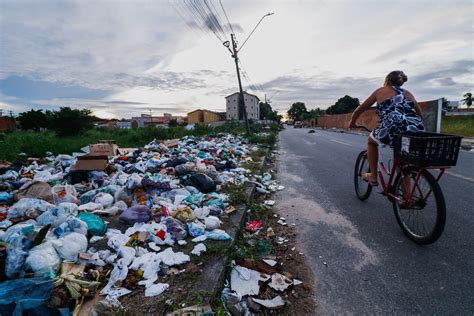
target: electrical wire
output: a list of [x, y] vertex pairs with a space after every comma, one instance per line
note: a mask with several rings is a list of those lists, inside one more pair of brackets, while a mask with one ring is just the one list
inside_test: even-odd
[[219, 0], [220, 5], [228, 23], [228, 25], [232, 32], [232, 34], [236, 34], [235, 33], [234, 31], [231, 23], [224, 7], [222, 3], [222, 0]]
[[211, 0], [181, 0], [179, 1], [170, 1], [173, 7], [178, 14], [189, 27], [190, 23], [194, 24], [194, 29], [198, 29], [207, 34], [209, 29], [222, 44], [225, 41], [227, 37], [219, 14]]

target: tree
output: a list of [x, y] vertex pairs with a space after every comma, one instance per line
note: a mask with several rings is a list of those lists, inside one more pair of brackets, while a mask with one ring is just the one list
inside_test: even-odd
[[177, 119], [176, 118], [172, 118], [172, 120], [171, 118], [168, 124], [169, 127], [177, 127], [178, 125]]
[[269, 120], [277, 122], [280, 122], [283, 117], [281, 116], [283, 115], [279, 115], [277, 111], [272, 109], [271, 105], [268, 103], [261, 102], [259, 103], [260, 111], [260, 119], [263, 120]]
[[272, 111], [272, 108], [270, 104], [269, 103], [261, 102], [259, 103], [260, 111], [260, 118], [261, 120], [266, 119], [268, 119], [268, 114], [269, 116]]
[[17, 119], [20, 123], [21, 129], [26, 130], [31, 130], [38, 131], [42, 128], [44, 128], [48, 127], [48, 120], [47, 115], [42, 111], [44, 110], [36, 110], [32, 109], [32, 110], [20, 113]]
[[283, 117], [282, 115], [278, 114], [279, 113], [275, 110], [267, 114], [267, 115], [266, 119], [280, 123]]
[[472, 93], [468, 92], [463, 95], [464, 99], [462, 99], [463, 104], [467, 106], [468, 107], [472, 106], [473, 101], [472, 97]]
[[61, 107], [59, 111], [48, 112], [45, 114], [49, 115], [50, 125], [50, 129], [54, 130], [58, 135], [63, 136], [70, 136], [79, 134], [82, 131], [93, 127], [94, 117], [90, 114], [92, 114], [91, 110], [85, 109], [72, 109], [69, 107]]
[[287, 113], [290, 118], [294, 120], [302, 120], [305, 113], [307, 113], [307, 110], [305, 104], [302, 102], [295, 102], [297, 103], [293, 103], [290, 109]]
[[338, 99], [338, 101], [333, 105], [329, 107], [326, 111], [327, 114], [341, 114], [353, 112], [360, 104], [358, 98], [353, 98], [347, 95], [342, 98]]

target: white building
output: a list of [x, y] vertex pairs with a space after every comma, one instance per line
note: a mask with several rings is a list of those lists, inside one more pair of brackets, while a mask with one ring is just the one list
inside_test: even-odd
[[[226, 120], [243, 120], [243, 113], [240, 113], [239, 108], [239, 93], [237, 92], [226, 97]], [[246, 107], [247, 115], [248, 119], [256, 120], [260, 120], [260, 112], [259, 103], [260, 99], [257, 96], [244, 92], [244, 103]]]
[[118, 128], [124, 129], [128, 129], [132, 128], [132, 121], [130, 120], [123, 119], [116, 122], [117, 129]]

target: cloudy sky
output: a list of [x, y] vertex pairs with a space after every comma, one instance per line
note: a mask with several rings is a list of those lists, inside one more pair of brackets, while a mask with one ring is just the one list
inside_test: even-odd
[[[151, 111], [158, 115], [164, 112], [182, 114], [197, 108], [225, 110], [225, 96], [238, 90], [234, 61], [222, 42], [231, 37], [219, 0], [199, 0], [106, 0], [57, 0], [0, 0], [0, 109], [16, 113], [32, 108], [50, 109], [65, 106], [91, 108], [98, 116], [123, 118]], [[307, 0], [238, 0], [221, 0], [240, 45], [262, 16], [268, 12], [276, 13], [265, 18], [240, 53], [244, 89], [264, 99], [265, 93], [277, 110], [286, 111], [292, 102], [303, 101], [310, 108], [318, 107], [325, 108], [346, 94], [363, 99], [382, 83], [385, 75], [392, 70], [403, 69], [410, 79], [405, 86], [420, 100], [430, 100], [445, 96], [451, 100], [459, 100], [465, 92], [474, 91], [474, 6], [472, 0]]]

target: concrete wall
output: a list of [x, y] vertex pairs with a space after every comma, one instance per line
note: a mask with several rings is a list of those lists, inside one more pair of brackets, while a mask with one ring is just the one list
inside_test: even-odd
[[213, 122], [221, 121], [225, 120], [225, 114], [224, 114], [220, 112], [216, 112], [205, 110], [196, 110], [187, 114], [187, 120], [188, 124], [207, 124]]
[[206, 124], [213, 122], [220, 121], [220, 115], [217, 113], [209, 111], [203, 111], [203, 123]]
[[192, 124], [201, 123], [203, 122], [203, 113], [201, 110], [197, 110], [187, 114], [187, 118], [188, 124]]
[[[441, 104], [438, 99], [432, 101], [418, 102], [423, 112], [423, 121], [427, 130], [427, 131], [440, 132]], [[346, 114], [332, 115], [327, 115], [317, 118], [317, 126], [325, 128], [348, 128], [352, 114], [351, 112]], [[375, 108], [374, 108], [362, 113], [357, 122], [358, 125], [363, 125], [370, 129], [374, 129], [379, 124], [379, 118], [376, 112]]]

